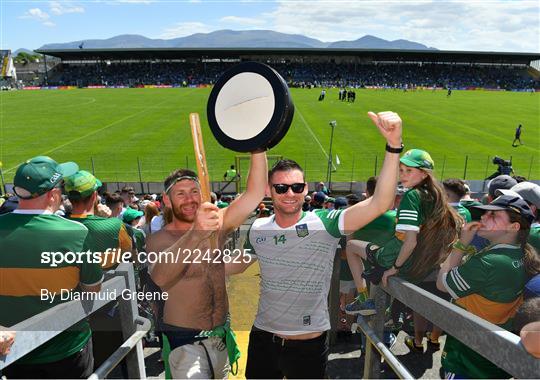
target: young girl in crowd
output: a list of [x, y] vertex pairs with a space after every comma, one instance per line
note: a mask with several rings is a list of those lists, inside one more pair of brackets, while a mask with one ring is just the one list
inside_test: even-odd
[[[461, 232], [459, 240], [453, 244], [453, 250], [441, 267], [436, 286], [451, 295], [457, 305], [482, 318], [507, 330], [512, 330], [512, 320], [523, 299], [523, 289], [527, 279], [539, 273], [540, 265], [538, 255], [527, 241], [534, 216], [526, 201], [516, 196], [504, 195], [497, 198], [488, 205], [475, 207], [486, 211], [479, 222], [468, 223]], [[441, 362], [447, 378], [510, 378], [508, 374], [452, 336], [447, 336]], [[475, 233], [488, 240], [490, 245], [477, 253], [471, 242]]]
[[[457, 232], [463, 221], [448, 203], [444, 190], [437, 182], [432, 172], [435, 164], [428, 152], [418, 149], [413, 149], [406, 152], [400, 160], [400, 180], [402, 185], [409, 189], [403, 196], [398, 209], [395, 237], [381, 247], [365, 241], [350, 240], [347, 245], [347, 258], [359, 294], [353, 303], [346, 306], [347, 313], [352, 314], [371, 315], [375, 313], [375, 306], [373, 300], [368, 300], [368, 295], [365, 278], [377, 285], [382, 280], [385, 286], [389, 277], [397, 275], [412, 282], [419, 283], [428, 277], [444, 261], [457, 237]], [[405, 342], [412, 350], [423, 351], [422, 341], [427, 321], [415, 312], [414, 316], [415, 330], [415, 338], [407, 337]], [[438, 345], [440, 330], [435, 329], [430, 337], [433, 343]], [[364, 266], [362, 259], [367, 261], [373, 268], [364, 273]]]

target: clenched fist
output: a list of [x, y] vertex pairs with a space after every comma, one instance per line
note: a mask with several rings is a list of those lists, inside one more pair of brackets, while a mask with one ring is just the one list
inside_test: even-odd
[[218, 211], [220, 209], [215, 205], [209, 202], [205, 202], [200, 205], [193, 227], [196, 232], [201, 235], [202, 238], [206, 238], [210, 236], [213, 232], [217, 231], [221, 228], [222, 224], [222, 218]]
[[394, 112], [388, 111], [384, 112], [380, 112], [376, 114], [370, 111], [368, 115], [376, 126], [377, 126], [381, 134], [387, 141], [388, 145], [394, 148], [400, 148], [402, 141], [402, 121], [398, 114]]

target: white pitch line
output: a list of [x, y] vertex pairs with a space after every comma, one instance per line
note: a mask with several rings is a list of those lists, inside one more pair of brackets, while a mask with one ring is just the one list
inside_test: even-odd
[[313, 138], [317, 143], [328, 160], [329, 156], [325, 149], [324, 149], [322, 145], [312, 130], [309, 125], [306, 121], [301, 113], [297, 107], [296, 110], [298, 113], [304, 125], [309, 132]]
[[[309, 125], [306, 121], [301, 113], [298, 108], [295, 108], [295, 111], [299, 113], [298, 114], [307, 130], [308, 130], [313, 138], [317, 143], [325, 156], [327, 160], [329, 160], [329, 156], [325, 149], [323, 147], [321, 143], [314, 133]], [[333, 169], [336, 169], [334, 164], [333, 163], [334, 160], [332, 160], [332, 165]]]
[[[78, 141], [86, 138], [102, 131], [112, 126], [138, 115], [158, 106], [171, 100], [172, 99], [166, 99], [164, 101], [147, 108], [141, 111], [118, 120], [111, 123], [97, 130], [87, 133], [87, 134], [69, 141], [56, 147], [45, 152], [38, 155], [47, 155], [59, 149]], [[4, 171], [5, 174], [19, 167], [22, 163], [22, 162], [11, 168]]]

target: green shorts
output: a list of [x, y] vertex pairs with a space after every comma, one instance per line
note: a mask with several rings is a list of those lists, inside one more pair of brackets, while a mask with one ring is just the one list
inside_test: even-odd
[[[374, 266], [379, 266], [388, 269], [394, 265], [402, 246], [402, 242], [395, 237], [383, 246], [377, 249], [377, 246], [373, 244], [369, 244], [366, 249], [366, 252], [368, 259], [367, 261], [373, 263]], [[413, 282], [417, 282], [417, 281], [407, 276], [412, 264], [411, 257], [401, 266], [398, 276], [406, 280]]]
[[376, 245], [372, 244], [368, 245], [366, 250], [368, 261], [374, 263], [375, 261], [378, 265], [388, 269], [393, 266], [399, 254], [402, 245], [401, 241], [396, 238], [391, 240], [383, 246], [376, 249]]

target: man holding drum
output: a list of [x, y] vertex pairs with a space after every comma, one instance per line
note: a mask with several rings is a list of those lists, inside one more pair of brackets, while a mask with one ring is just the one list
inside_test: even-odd
[[[223, 334], [215, 334], [217, 330], [228, 332], [228, 325], [222, 328], [226, 324], [228, 311], [228, 302], [226, 289], [224, 263], [231, 259], [220, 250], [228, 234], [236, 229], [251, 213], [258, 205], [264, 196], [266, 186], [267, 164], [265, 153], [252, 153], [246, 191], [226, 208], [220, 209], [208, 202], [202, 202], [199, 180], [195, 173], [186, 169], [175, 170], [165, 181], [164, 204], [172, 210], [173, 218], [172, 222], [156, 233], [150, 236], [147, 242], [147, 252], [172, 252], [173, 262], [165, 255], [159, 256], [160, 260], [150, 266], [151, 279], [164, 291], [168, 293], [168, 299], [163, 306], [160, 316], [163, 322], [161, 328], [168, 340], [171, 352], [168, 358], [172, 378], [226, 378], [229, 371], [228, 351], [225, 347]], [[210, 244], [212, 233], [217, 235], [217, 249]], [[251, 257], [247, 256], [241, 259], [247, 261]]]
[[[257, 219], [253, 224], [246, 239], [246, 248], [250, 249], [259, 262], [261, 273], [261, 292], [257, 315], [250, 336], [246, 373], [246, 378], [325, 378], [328, 357], [328, 346], [326, 340], [326, 331], [330, 329], [327, 299], [330, 286], [335, 251], [341, 237], [359, 229], [373, 220], [392, 206], [398, 177], [399, 155], [403, 148], [401, 137], [402, 122], [398, 115], [392, 112], [383, 112], [376, 114], [370, 112], [369, 116], [387, 141], [385, 159], [374, 196], [345, 210], [316, 210], [309, 212], [302, 211], [302, 205], [308, 190], [302, 169], [295, 161], [283, 160], [277, 163], [269, 173], [269, 191], [272, 197], [275, 215], [270, 217]], [[251, 263], [233, 263], [225, 265], [227, 274], [242, 273]]]

